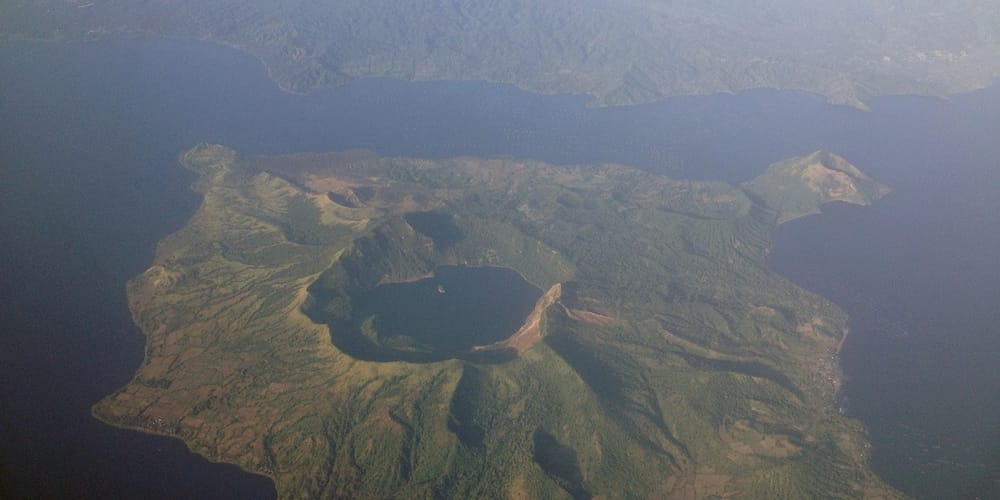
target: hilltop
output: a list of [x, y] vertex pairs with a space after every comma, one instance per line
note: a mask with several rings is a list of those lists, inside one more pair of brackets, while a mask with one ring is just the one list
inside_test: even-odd
[[817, 151], [807, 156], [789, 159], [770, 165], [762, 175], [744, 184], [748, 191], [758, 196], [769, 206], [779, 212], [779, 223], [803, 216], [819, 213], [820, 205], [834, 201], [860, 205], [869, 205], [889, 192], [889, 188], [874, 181], [842, 157], [826, 151]]
[[[432, 160], [382, 157], [363, 151], [248, 158], [221, 146], [201, 145], [183, 154], [183, 163], [201, 175], [196, 184], [204, 202], [185, 227], [161, 241], [151, 267], [129, 283], [128, 296], [134, 319], [148, 337], [146, 357], [132, 382], [94, 406], [94, 415], [115, 425], [179, 437], [195, 452], [271, 476], [281, 497], [590, 497], [893, 498], [898, 496], [869, 470], [864, 429], [838, 411], [835, 401], [840, 382], [835, 355], [846, 333], [846, 317], [836, 306], [770, 273], [763, 263], [779, 213], [741, 189], [724, 183], [673, 180], [619, 165], [555, 166], [528, 160], [467, 158]], [[505, 339], [458, 349], [442, 348], [423, 332], [391, 333], [365, 300], [375, 289], [433, 279], [445, 269], [511, 270], [531, 287], [521, 326], [511, 325]], [[454, 292], [432, 281], [425, 285], [434, 298]]]

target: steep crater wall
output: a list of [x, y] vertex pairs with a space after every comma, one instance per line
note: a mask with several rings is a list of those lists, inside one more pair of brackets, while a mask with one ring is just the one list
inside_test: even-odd
[[[555, 300], [543, 300], [543, 291], [512, 262], [499, 255], [491, 238], [494, 233], [475, 230], [484, 222], [467, 220], [443, 211], [410, 212], [388, 218], [385, 222], [354, 241], [350, 249], [311, 285], [304, 310], [313, 321], [328, 325], [334, 345], [350, 356], [367, 361], [424, 363], [455, 359], [493, 363], [507, 361], [517, 356], [519, 350], [505, 342], [524, 329], [525, 322], [540, 315]], [[527, 269], [546, 267], [546, 262], [533, 262], [530, 255], [543, 255], [538, 252], [522, 252]], [[522, 245], [538, 245], [522, 234]]]

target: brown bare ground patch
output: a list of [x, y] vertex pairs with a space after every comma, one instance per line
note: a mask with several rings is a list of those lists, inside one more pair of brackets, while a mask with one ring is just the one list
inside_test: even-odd
[[582, 309], [575, 309], [565, 308], [567, 314], [571, 319], [582, 322], [604, 326], [607, 326], [612, 324], [617, 320], [613, 317], [591, 311]]
[[765, 435], [761, 441], [755, 448], [756, 454], [770, 457], [783, 458], [790, 456], [798, 452], [799, 448], [790, 442], [789, 437], [782, 435]]
[[231, 359], [224, 359], [216, 364], [216, 369], [220, 375], [224, 378], [228, 377], [237, 372], [237, 370], [241, 369], [243, 365], [239, 360]]
[[422, 274], [406, 277], [393, 277], [389, 275], [383, 275], [377, 283], [377, 285], [393, 284], [410, 283], [434, 277], [434, 272], [432, 272]]
[[800, 324], [795, 328], [798, 333], [810, 338], [817, 340], [821, 340], [823, 337], [817, 330], [827, 324], [825, 322], [821, 316], [815, 316], [808, 322]]
[[383, 407], [376, 413], [375, 422], [379, 425], [393, 432], [399, 433], [403, 431], [402, 427], [391, 415], [388, 407]]
[[143, 278], [147, 280], [153, 287], [160, 288], [170, 287], [180, 279], [181, 274], [178, 272], [171, 271], [160, 265], [155, 265], [147, 269], [143, 274]]
[[170, 370], [173, 361], [173, 357], [152, 357], [146, 361], [148, 361], [147, 365], [141, 369], [141, 373], [144, 377], [151, 378], [160, 378], [166, 376]]
[[189, 432], [196, 432], [206, 425], [205, 419], [197, 417], [191, 416], [185, 416], [179, 423], [182, 432], [186, 431]]
[[741, 459], [753, 455], [753, 449], [749, 444], [739, 441], [726, 430], [719, 428], [718, 433], [720, 439], [725, 446], [728, 447], [729, 451], [726, 455], [728, 459], [739, 462]]
[[526, 482], [523, 476], [520, 475], [510, 481], [507, 490], [507, 498], [513, 500], [524, 500], [530, 498], [530, 496], [526, 486]]
[[189, 348], [181, 352], [177, 357], [177, 361], [182, 363], [198, 357], [203, 353], [204, 353], [205, 349], [200, 347], [195, 347], [193, 348]]
[[698, 471], [692, 474], [685, 474], [668, 478], [664, 485], [664, 494], [661, 498], [666, 498], [682, 500], [699, 500], [710, 497], [731, 498], [735, 496], [735, 492], [727, 491], [727, 485], [731, 479], [730, 475], [716, 473], [712, 467], [700, 467]]
[[[318, 207], [321, 213], [320, 220], [323, 224], [332, 225], [345, 225], [350, 226], [356, 230], [362, 230], [376, 212], [372, 209], [366, 208], [364, 204], [357, 200], [357, 206], [353, 207], [345, 206], [334, 202], [326, 194], [314, 194], [306, 193], [305, 195]], [[353, 196], [353, 191], [346, 191], [349, 193]]]
[[722, 442], [731, 449], [727, 456], [732, 460], [737, 461], [741, 458], [749, 456], [760, 456], [776, 458], [785, 458], [798, 452], [800, 448], [791, 442], [788, 436], [781, 434], [770, 434], [762, 433], [753, 428], [745, 420], [739, 420], [733, 424], [733, 432], [749, 436], [750, 442], [736, 438], [732, 433], [724, 429], [719, 429], [718, 433]]
[[541, 297], [523, 325], [519, 328], [517, 332], [503, 343], [507, 347], [515, 349], [519, 355], [527, 350], [541, 339], [541, 320], [545, 311], [561, 297], [561, 283], [556, 283]]
[[476, 346], [472, 349], [476, 351], [508, 348], [516, 350], [518, 356], [526, 351], [541, 339], [541, 320], [544, 313], [548, 308], [560, 299], [562, 292], [561, 283], [556, 283], [540, 298], [522, 326], [509, 338], [499, 342], [485, 346]]
[[807, 183], [808, 188], [812, 191], [823, 196], [828, 201], [838, 200], [848, 202], [859, 202], [859, 195], [857, 187], [852, 179], [846, 173], [831, 169], [819, 163], [809, 165], [803, 169], [802, 177]]

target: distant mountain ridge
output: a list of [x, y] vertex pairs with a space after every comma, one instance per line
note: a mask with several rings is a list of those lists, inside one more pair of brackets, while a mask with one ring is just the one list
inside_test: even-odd
[[914, 0], [811, 2], [788, 0], [752, 0], [736, 2], [638, 0], [337, 0], [239, 0], [108, 0], [97, 2], [54, 0], [14, 0], [0, 4], [0, 37], [75, 39], [117, 34], [167, 35], [209, 40], [240, 48], [259, 57], [282, 88], [299, 92], [338, 85], [361, 77], [389, 77], [407, 80], [459, 79], [504, 82], [537, 92], [589, 94], [601, 105], [636, 104], [667, 96], [732, 92], [755, 88], [801, 90], [824, 95], [832, 101], [862, 107], [871, 96], [891, 94], [945, 95], [985, 87], [1000, 73], [1000, 3], [971, 0]]

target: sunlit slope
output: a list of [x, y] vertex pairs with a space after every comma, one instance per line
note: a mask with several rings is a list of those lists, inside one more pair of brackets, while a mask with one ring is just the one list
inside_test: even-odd
[[[94, 414], [112, 424], [180, 437], [196, 452], [272, 476], [282, 497], [400, 497], [505, 498], [588, 497], [895, 498], [866, 466], [867, 442], [860, 426], [838, 412], [834, 396], [840, 384], [835, 357], [846, 332], [846, 317], [830, 303], [769, 273], [763, 262], [778, 215], [737, 188], [721, 183], [675, 181], [621, 166], [557, 167], [530, 161], [464, 158], [435, 161], [380, 157], [364, 152], [244, 158], [224, 147], [200, 145], [183, 155], [184, 164], [199, 172], [203, 205], [184, 228], [161, 242], [152, 267], [128, 285], [133, 317], [148, 337], [147, 356], [133, 381], [95, 406]], [[369, 350], [340, 347], [364, 319], [354, 313], [357, 295], [382, 283], [418, 280], [442, 265], [509, 267], [545, 293], [523, 327], [507, 341], [445, 356], [402, 356], [379, 343], [377, 335], [357, 337]]]
[[779, 222], [817, 213], [822, 204], [835, 201], [860, 205], [869, 205], [888, 193], [889, 189], [870, 178], [843, 158], [830, 152], [818, 151], [807, 156], [784, 160], [768, 167], [764, 174], [746, 183], [746, 189], [757, 196], [768, 206], [779, 212]]
[[590, 94], [603, 104], [632, 104], [672, 95], [703, 94], [758, 88], [798, 89], [822, 94], [837, 102], [863, 106], [862, 101], [876, 94], [915, 94], [943, 95], [987, 86], [1000, 72], [1000, 9], [995, 2], [978, 0], [919, 0], [808, 2], [789, 0], [759, 0], [731, 2], [636, 0], [337, 0], [174, 0], [38, 1], [14, 0], [0, 4], [0, 37], [89, 37], [123, 33], [160, 34], [213, 40], [244, 49], [260, 57], [281, 86], [298, 92], [336, 85], [361, 77], [382, 76], [409, 80], [470, 79], [505, 82], [539, 92]]

